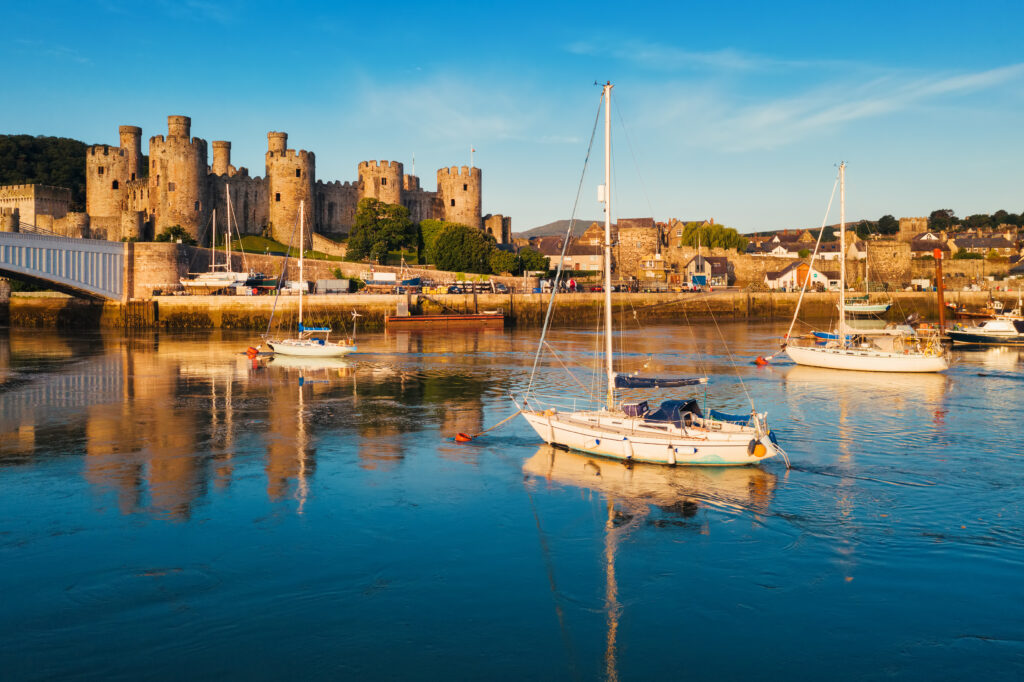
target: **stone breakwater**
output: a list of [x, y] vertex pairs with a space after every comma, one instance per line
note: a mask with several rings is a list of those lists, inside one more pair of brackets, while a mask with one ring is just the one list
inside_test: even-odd
[[[265, 330], [274, 314], [274, 326], [295, 327], [298, 310], [297, 296], [166, 296], [124, 304], [91, 302], [62, 296], [13, 296], [7, 304], [0, 304], [0, 317], [6, 312], [6, 322], [13, 327], [59, 328], [110, 328], [188, 330], [224, 329]], [[304, 296], [305, 317], [308, 324], [330, 324], [335, 330], [351, 329], [352, 311], [359, 313], [359, 328], [368, 331], [383, 331], [386, 315], [394, 315], [400, 300], [405, 299], [414, 313], [430, 314], [503, 310], [510, 326], [537, 326], [543, 323], [549, 297], [545, 294], [480, 294], [423, 296], [349, 294]], [[800, 294], [724, 291], [705, 294], [613, 294], [616, 321], [636, 319], [642, 323], [673, 322], [710, 319], [782, 320], [791, 318]], [[553, 325], [566, 327], [596, 324], [602, 314], [603, 296], [600, 292], [560, 295], [553, 312]], [[934, 292], [902, 292], [891, 295], [895, 303], [888, 317], [896, 321], [915, 311], [927, 319], [937, 319], [938, 309]], [[836, 315], [836, 294], [806, 293], [800, 318], [806, 320], [828, 320]], [[988, 292], [947, 292], [946, 300], [980, 309], [989, 299]], [[1012, 308], [1017, 295], [1004, 292], [996, 296]]]

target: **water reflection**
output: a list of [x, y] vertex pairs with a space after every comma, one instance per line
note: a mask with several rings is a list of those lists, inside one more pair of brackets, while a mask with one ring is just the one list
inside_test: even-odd
[[[378, 355], [362, 360], [311, 360], [279, 357], [252, 361], [238, 351], [238, 341], [146, 338], [99, 341], [86, 351], [74, 340], [40, 346], [12, 333], [11, 342], [0, 344], [0, 370], [4, 370], [0, 407], [0, 468], [47, 457], [64, 448], [83, 451], [82, 477], [102, 496], [112, 495], [122, 514], [145, 512], [173, 520], [188, 520], [197, 501], [205, 499], [210, 490], [227, 491], [234, 482], [241, 460], [262, 453], [267, 498], [276, 502], [293, 501], [301, 513], [317, 468], [318, 444], [326, 435], [354, 439], [361, 465], [366, 469], [393, 470], [405, 462], [410, 434], [429, 428], [449, 432], [482, 430], [485, 379], [436, 365], [396, 363]], [[465, 461], [477, 456], [474, 450], [453, 447], [446, 455]], [[481, 348], [485, 342], [467, 337], [457, 346]], [[444, 345], [449, 353], [453, 344], [449, 338]], [[423, 340], [419, 348], [434, 345]]]
[[731, 514], [747, 512], [757, 515], [767, 512], [776, 486], [776, 475], [759, 467], [684, 467], [672, 468], [652, 465], [624, 463], [561, 450], [544, 445], [524, 463], [523, 470], [532, 480], [573, 487], [596, 493], [603, 496], [606, 513], [601, 567], [604, 575], [605, 646], [604, 655], [604, 678], [610, 680], [618, 680], [618, 634], [623, 610], [616, 573], [616, 556], [632, 532], [643, 526], [689, 528], [705, 535], [711, 533], [708, 521], [694, 522], [701, 508], [715, 509]]

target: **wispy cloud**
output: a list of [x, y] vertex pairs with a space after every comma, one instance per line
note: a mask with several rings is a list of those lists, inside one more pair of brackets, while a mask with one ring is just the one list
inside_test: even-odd
[[823, 86], [798, 95], [733, 109], [734, 113], [721, 118], [711, 126], [712, 137], [730, 151], [775, 148], [802, 138], [827, 132], [854, 121], [893, 114], [936, 100], [966, 95], [993, 88], [1024, 77], [1024, 63], [974, 73], [918, 77], [896, 74], [866, 82]]
[[707, 51], [692, 51], [673, 46], [637, 40], [607, 40], [603, 41], [578, 41], [568, 44], [564, 49], [571, 54], [592, 57], [603, 57], [626, 62], [645, 69], [663, 71], [702, 70], [729, 71], [759, 71], [786, 68], [803, 68], [841, 65], [845, 62], [826, 60], [789, 60], [748, 53], [732, 48]]
[[69, 61], [85, 65], [93, 64], [91, 60], [72, 48], [63, 45], [34, 40], [21, 39], [17, 39], [16, 42], [24, 52], [33, 54], [35, 57], [53, 59], [63, 61]]

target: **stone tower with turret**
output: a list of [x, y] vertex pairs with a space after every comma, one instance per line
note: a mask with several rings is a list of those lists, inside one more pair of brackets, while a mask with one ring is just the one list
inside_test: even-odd
[[168, 136], [159, 135], [150, 138], [149, 196], [154, 218], [154, 232], [158, 235], [171, 226], [180, 225], [193, 237], [198, 239], [205, 228], [209, 217], [209, 211], [206, 188], [207, 166], [207, 141], [190, 136], [191, 119], [186, 116], [173, 115], [168, 117]]
[[437, 171], [437, 196], [440, 203], [444, 220], [458, 223], [481, 229], [481, 208], [482, 204], [481, 173], [480, 168], [463, 166], [460, 168], [454, 166], [450, 168], [442, 168]]
[[271, 238], [284, 244], [292, 243], [292, 234], [297, 229], [300, 206], [304, 202], [305, 225], [303, 231], [307, 248], [312, 244], [312, 233], [315, 228], [313, 194], [315, 179], [315, 153], [304, 150], [287, 149], [287, 133], [268, 131], [268, 150], [266, 154], [266, 179], [269, 200], [268, 225]]
[[97, 145], [89, 148], [86, 154], [86, 213], [101, 217], [110, 217], [118, 215], [122, 207], [122, 203], [127, 183], [134, 181], [141, 175], [141, 127], [126, 125], [119, 127], [120, 146]]

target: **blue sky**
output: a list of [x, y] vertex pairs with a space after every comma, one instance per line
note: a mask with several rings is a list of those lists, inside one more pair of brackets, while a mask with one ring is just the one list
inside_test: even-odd
[[[613, 207], [616, 217], [706, 218], [747, 231], [819, 225], [840, 159], [848, 162], [847, 217], [923, 215], [937, 208], [953, 208], [959, 214], [1024, 210], [1024, 54], [1019, 49], [1024, 8], [1020, 2], [698, 3], [407, 3], [151, 2], [106, 1], [7, 6], [0, 58], [6, 74], [0, 109], [0, 132], [68, 136], [94, 143], [116, 143], [118, 124], [142, 125], [144, 138], [166, 132], [167, 114], [191, 115], [194, 136], [233, 141], [233, 162], [261, 176], [268, 129], [289, 132], [289, 146], [315, 151], [319, 180], [355, 180], [358, 161], [387, 158], [415, 164], [425, 188], [434, 189], [437, 167], [468, 164], [471, 145], [484, 177], [484, 212], [511, 214], [516, 232], [570, 215], [600, 92], [594, 80], [615, 82]], [[596, 193], [600, 170], [596, 165], [584, 184], [580, 217], [599, 217]]]

